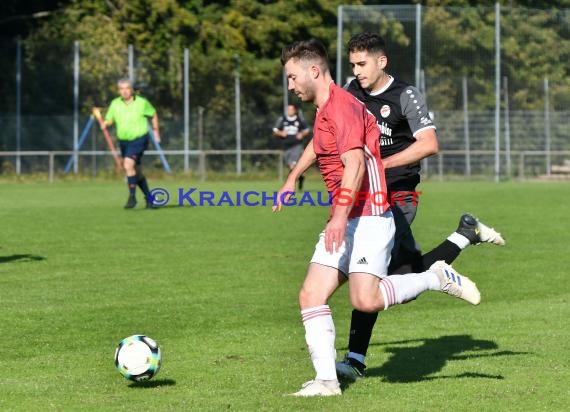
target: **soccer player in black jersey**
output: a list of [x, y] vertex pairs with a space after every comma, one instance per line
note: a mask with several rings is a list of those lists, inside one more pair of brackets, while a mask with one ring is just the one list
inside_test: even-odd
[[[501, 245], [506, 243], [499, 233], [483, 224], [470, 214], [461, 216], [458, 228], [447, 239], [434, 249], [423, 255], [419, 251], [411, 231], [410, 226], [416, 215], [418, 200], [416, 188], [420, 181], [420, 160], [438, 152], [438, 143], [435, 125], [430, 117], [425, 99], [417, 88], [390, 76], [387, 72], [388, 59], [384, 40], [378, 34], [366, 32], [353, 36], [348, 44], [349, 61], [355, 78], [345, 88], [365, 104], [370, 112], [376, 117], [381, 133], [380, 141], [382, 161], [385, 169], [389, 197], [396, 224], [395, 244], [392, 250], [389, 273], [421, 272], [440, 259], [450, 264], [456, 259], [462, 250], [471, 244], [490, 243]], [[349, 339], [349, 350], [344, 359], [336, 364], [337, 375], [353, 379], [364, 377], [365, 357], [378, 313], [366, 313], [353, 309]]]

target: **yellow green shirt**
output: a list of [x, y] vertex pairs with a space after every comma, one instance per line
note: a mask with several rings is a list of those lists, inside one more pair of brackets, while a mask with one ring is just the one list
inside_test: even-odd
[[120, 96], [113, 99], [105, 116], [105, 120], [111, 120], [115, 124], [117, 136], [119, 140], [124, 140], [131, 141], [143, 136], [148, 133], [148, 119], [154, 116], [156, 110], [148, 100], [140, 96], [134, 96], [133, 100], [127, 105]]

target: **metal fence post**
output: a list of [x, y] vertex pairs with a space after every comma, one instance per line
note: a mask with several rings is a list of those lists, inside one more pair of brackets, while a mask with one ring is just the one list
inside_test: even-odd
[[21, 78], [22, 80], [21, 71], [21, 44], [22, 42], [19, 36], [17, 40], [16, 53], [16, 153], [17, 151], [16, 160], [16, 174], [19, 176], [21, 172], [21, 160], [20, 156], [21, 144]]
[[339, 5], [337, 9], [338, 10], [337, 17], [337, 47], [336, 70], [336, 84], [340, 86], [344, 85], [343, 84], [342, 79], [342, 54], [343, 38], [342, 34], [343, 28], [343, 6]]
[[241, 158], [241, 108], [240, 85], [240, 58], [238, 54], [234, 55], [235, 69], [235, 106], [236, 148], [236, 173], [239, 177], [242, 171]]
[[50, 151], [48, 157], [49, 155], [48, 165], [49, 163], [49, 173], [48, 171], [49, 177], [49, 182], [52, 183], [54, 182], [54, 153], [51, 151]]
[[185, 47], [184, 52], [184, 153], [184, 173], [187, 174], [189, 170], [189, 157], [188, 153], [189, 149], [189, 124], [190, 120], [189, 109], [189, 49]]
[[129, 43], [127, 52], [128, 56], [128, 76], [132, 86], [134, 87], [135, 78], [134, 71], [134, 48], [132, 44], [130, 44]]
[[495, 182], [500, 182], [500, 159], [499, 155], [500, 147], [500, 98], [501, 58], [500, 53], [501, 49], [500, 40], [500, 16], [501, 8], [498, 2], [495, 5]]
[[545, 77], [544, 80], [544, 117], [545, 139], [546, 161], [546, 174], [550, 176], [551, 174], [551, 139], [550, 120], [549, 97], [549, 87], [548, 78]]
[[74, 157], [73, 155], [74, 163], [74, 174], [78, 174], [78, 139], [79, 133], [78, 129], [79, 115], [79, 42], [75, 40], [74, 45], [74, 84], [73, 89], [74, 103], [73, 112], [74, 110], [73, 119], [73, 143]]

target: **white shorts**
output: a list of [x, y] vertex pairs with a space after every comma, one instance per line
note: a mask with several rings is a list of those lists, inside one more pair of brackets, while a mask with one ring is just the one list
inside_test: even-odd
[[335, 268], [347, 276], [351, 273], [367, 273], [382, 278], [387, 276], [394, 240], [395, 226], [392, 212], [389, 211], [380, 216], [367, 216], [349, 219], [345, 236], [344, 242], [337, 252], [330, 253], [325, 250], [324, 231], [320, 233], [311, 262]]

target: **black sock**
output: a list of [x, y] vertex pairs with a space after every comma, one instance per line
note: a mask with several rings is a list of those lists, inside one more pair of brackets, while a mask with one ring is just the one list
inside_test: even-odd
[[149, 190], [148, 184], [145, 176], [143, 175], [142, 177], [137, 180], [137, 184], [142, 191], [146, 199], [148, 200]]
[[444, 260], [447, 264], [451, 264], [460, 254], [461, 250], [457, 245], [447, 239], [438, 246], [422, 256], [422, 260], [424, 268], [424, 270], [428, 269], [435, 262], [440, 260]]
[[303, 185], [305, 178], [303, 175], [301, 175], [298, 180], [299, 184], [299, 190], [302, 190], [303, 189]]
[[373, 328], [378, 316], [378, 313], [369, 313], [361, 312], [355, 309], [352, 312], [350, 332], [349, 343], [349, 351], [360, 354], [366, 355], [372, 333]]
[[129, 195], [134, 197], [136, 192], [137, 182], [137, 180], [136, 176], [128, 176], [127, 179], [127, 183], [129, 191]]

